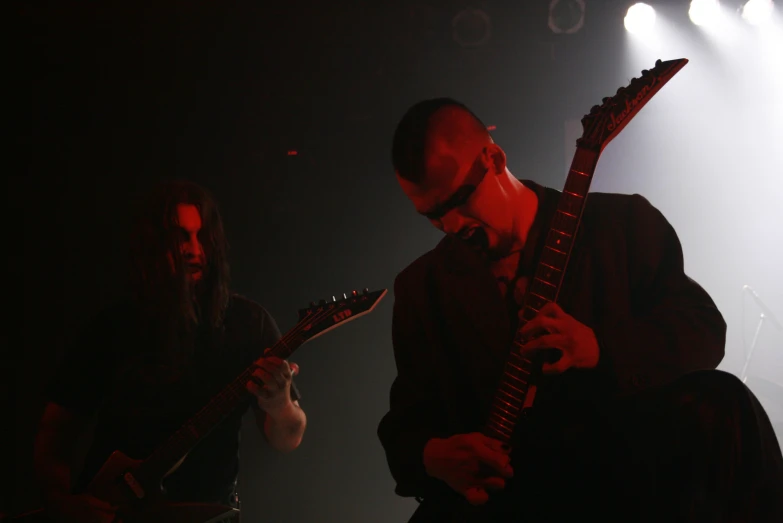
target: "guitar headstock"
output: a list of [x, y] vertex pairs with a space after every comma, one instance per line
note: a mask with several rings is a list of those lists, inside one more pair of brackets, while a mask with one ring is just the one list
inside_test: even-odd
[[298, 336], [304, 340], [313, 339], [347, 322], [360, 317], [372, 311], [386, 294], [388, 289], [383, 289], [372, 291], [365, 289], [361, 292], [353, 290], [350, 294], [345, 293], [338, 297], [334, 296], [329, 300], [322, 300], [318, 303], [312, 302], [309, 307], [299, 310]]
[[600, 153], [608, 144], [658, 91], [681, 69], [688, 63], [688, 59], [676, 59], [667, 61], [657, 60], [653, 69], [643, 70], [641, 76], [633, 79], [627, 86], [619, 88], [614, 96], [603, 98], [601, 105], [593, 106], [590, 112], [582, 118], [583, 134], [581, 138], [577, 140], [577, 145]]

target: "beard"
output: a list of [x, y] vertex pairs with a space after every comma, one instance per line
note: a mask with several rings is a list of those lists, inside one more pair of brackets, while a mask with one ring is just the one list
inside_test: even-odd
[[481, 227], [476, 227], [468, 238], [461, 238], [471, 249], [485, 254], [489, 252], [489, 239], [485, 230]]
[[460, 236], [460, 240], [464, 242], [471, 250], [478, 253], [492, 261], [497, 261], [509, 255], [511, 250], [511, 243], [502, 237], [498, 237], [498, 244], [493, 247], [490, 247], [489, 235], [483, 227], [477, 227], [471, 232], [469, 236]]

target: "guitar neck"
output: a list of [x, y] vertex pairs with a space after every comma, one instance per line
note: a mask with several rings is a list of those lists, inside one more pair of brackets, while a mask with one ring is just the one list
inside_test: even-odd
[[[256, 369], [256, 365], [251, 365], [243, 371], [240, 375], [224, 388], [152, 453], [142, 466], [147, 474], [151, 477], [163, 477], [189, 452], [218, 425], [230, 415], [247, 397], [248, 393], [246, 387], [247, 382], [252, 379], [252, 374]], [[300, 329], [296, 326], [280, 339], [270, 350], [269, 356], [276, 356], [282, 359], [286, 359], [307, 340], [297, 336]]]
[[541, 363], [522, 356], [517, 349], [523, 342], [518, 331], [548, 303], [557, 301], [581, 219], [590, 185], [600, 153], [590, 149], [578, 146], [554, 215], [547, 233], [545, 244], [532, 280], [529, 285], [524, 302], [520, 323], [507, 361], [491, 404], [490, 411], [483, 433], [488, 436], [509, 444], [525, 402], [530, 385], [541, 372]]

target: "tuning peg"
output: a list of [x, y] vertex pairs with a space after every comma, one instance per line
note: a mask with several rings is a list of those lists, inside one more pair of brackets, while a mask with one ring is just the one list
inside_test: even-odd
[[655, 65], [657, 67], [661, 65], [662, 64], [662, 60], [661, 59], [657, 59], [659, 60], [656, 60]]
[[337, 298], [334, 296], [333, 295], [331, 300], [333, 303], [337, 301]]
[[611, 98], [609, 97], [605, 97], [603, 98], [602, 99], [602, 103], [604, 104], [608, 102]]
[[345, 299], [343, 300], [347, 299], [347, 294], [345, 293], [343, 293], [343, 298], [341, 299]]
[[358, 295], [358, 292], [355, 290], [354, 289], [351, 293], [351, 295], [355, 297], [356, 296]]
[[645, 69], [645, 70], [642, 71], [642, 77], [646, 77], [650, 75], [650, 71]]
[[621, 94], [626, 88], [622, 86], [619, 89], [618, 87], [616, 94]]
[[591, 114], [595, 114], [600, 110], [600, 106], [596, 105], [595, 105], [591, 108], [590, 113]]
[[369, 293], [369, 289], [368, 288], [364, 288], [363, 290], [363, 294], [367, 294]]

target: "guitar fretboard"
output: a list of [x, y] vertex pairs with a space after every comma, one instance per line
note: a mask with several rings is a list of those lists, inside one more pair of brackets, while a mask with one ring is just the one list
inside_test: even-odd
[[547, 235], [543, 249], [532, 280], [528, 287], [518, 329], [498, 386], [492, 401], [489, 414], [482, 433], [509, 445], [523, 408], [530, 385], [541, 371], [540, 364], [519, 354], [518, 345], [524, 343], [518, 331], [539, 312], [543, 306], [550, 302], [556, 302], [560, 291], [584, 208], [586, 199], [598, 159], [599, 153], [578, 146]]

